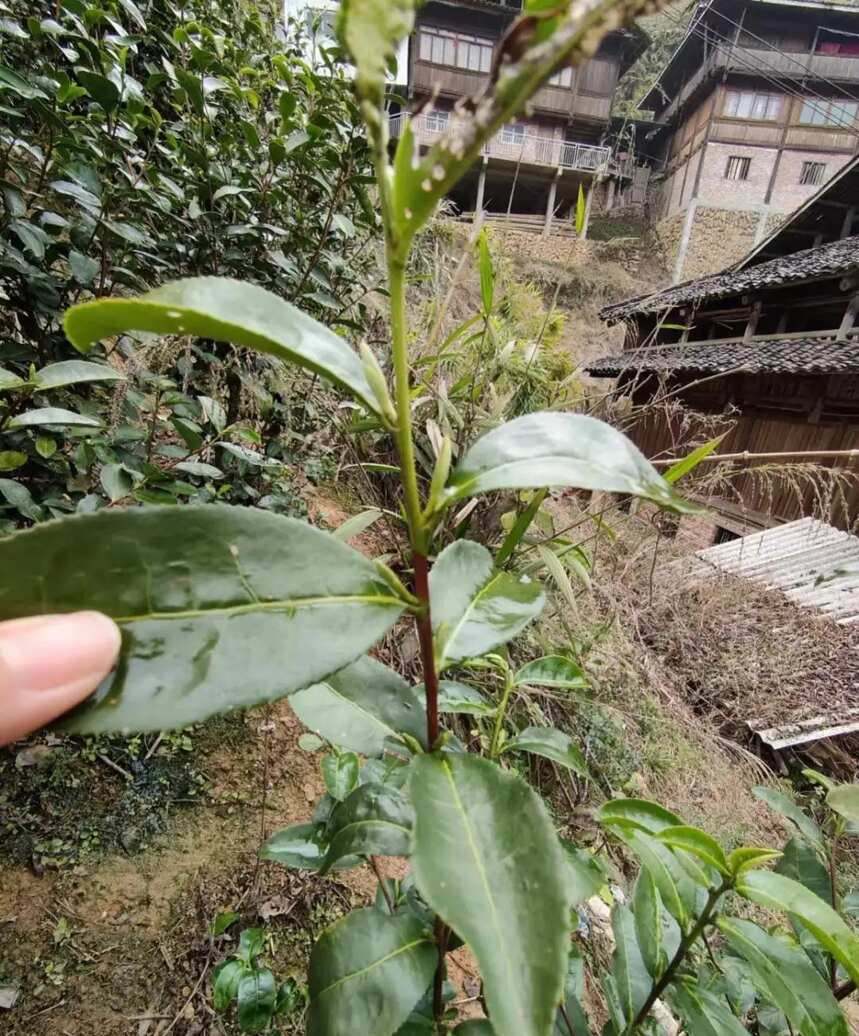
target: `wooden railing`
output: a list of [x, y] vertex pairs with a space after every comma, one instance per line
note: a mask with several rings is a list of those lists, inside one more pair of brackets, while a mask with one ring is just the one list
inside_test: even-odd
[[[502, 131], [487, 142], [483, 149], [485, 155], [514, 162], [596, 173], [608, 172], [611, 168], [611, 148], [574, 142], [527, 133], [514, 137]], [[412, 129], [419, 144], [431, 145], [447, 126], [434, 114], [422, 114], [412, 118]], [[390, 117], [390, 132], [393, 137], [399, 137], [404, 124], [403, 120], [410, 118], [409, 114], [401, 114]]]
[[787, 53], [764, 47], [755, 49], [742, 46], [732, 46], [727, 44], [712, 51], [695, 72], [684, 84], [678, 93], [660, 116], [660, 121], [668, 121], [706, 78], [725, 72], [744, 72], [754, 75], [777, 77], [781, 75], [792, 78], [822, 78], [844, 82], [859, 82], [859, 58], [846, 55], [825, 55], [817, 53]]

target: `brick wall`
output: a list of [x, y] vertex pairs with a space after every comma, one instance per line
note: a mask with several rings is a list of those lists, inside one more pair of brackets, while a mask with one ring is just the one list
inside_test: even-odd
[[785, 213], [789, 212], [802, 204], [819, 189], [820, 185], [804, 185], [799, 183], [803, 163], [810, 161], [819, 162], [825, 165], [824, 179], [830, 179], [852, 156], [835, 155], [830, 152], [799, 151], [785, 150], [782, 155], [771, 200], [771, 206], [774, 211]]
[[[776, 149], [710, 142], [706, 148], [699, 186], [698, 199], [701, 204], [735, 209], [763, 204], [777, 154]], [[748, 180], [731, 180], [725, 178], [726, 167], [730, 158], [736, 156], [750, 158]]]
[[695, 278], [719, 271], [741, 259], [754, 246], [759, 222], [764, 214], [753, 211], [732, 211], [728, 209], [707, 207], [699, 205], [696, 209], [684, 263], [679, 275], [681, 280]]

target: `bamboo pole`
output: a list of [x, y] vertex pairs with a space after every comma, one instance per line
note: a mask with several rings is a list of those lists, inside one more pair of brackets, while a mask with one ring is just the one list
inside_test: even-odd
[[[847, 449], [845, 450], [793, 451], [762, 453], [745, 452], [722, 454], [711, 454], [702, 458], [699, 463], [704, 462], [764, 461], [781, 460], [791, 458], [815, 459], [836, 458], [859, 458], [859, 449]], [[655, 466], [670, 466], [685, 458], [654, 459], [650, 462]]]

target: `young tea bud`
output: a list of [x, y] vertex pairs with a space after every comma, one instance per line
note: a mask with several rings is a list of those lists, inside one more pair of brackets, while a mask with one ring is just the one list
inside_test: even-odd
[[428, 511], [431, 513], [438, 509], [450, 470], [452, 453], [452, 444], [449, 436], [444, 436], [441, 442], [431, 482]]
[[359, 346], [359, 351], [362, 361], [365, 376], [380, 410], [382, 417], [388, 424], [395, 426], [397, 422], [397, 414], [389, 392], [384, 374], [375, 355], [366, 343], [362, 341]]

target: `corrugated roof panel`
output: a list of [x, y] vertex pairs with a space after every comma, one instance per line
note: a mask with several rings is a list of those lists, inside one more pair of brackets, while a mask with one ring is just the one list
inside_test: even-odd
[[700, 551], [695, 556], [698, 562], [694, 570], [696, 575], [727, 573], [751, 580], [772, 589], [778, 589], [800, 606], [813, 607], [843, 624], [859, 621], [859, 538], [814, 518], [804, 518]]

